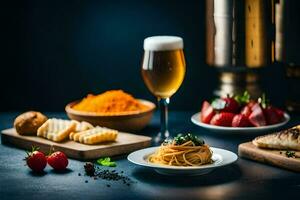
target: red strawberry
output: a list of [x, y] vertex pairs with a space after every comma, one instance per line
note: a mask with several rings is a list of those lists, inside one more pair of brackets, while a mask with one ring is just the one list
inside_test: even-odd
[[233, 117], [235, 116], [233, 115], [235, 114], [226, 112], [222, 112], [220, 113], [219, 113], [213, 116], [213, 117], [210, 122], [210, 124], [218, 126], [231, 126]]
[[281, 113], [277, 111], [277, 109], [271, 106], [268, 106], [265, 110], [264, 108], [264, 112], [267, 124], [271, 125], [274, 124], [280, 123], [282, 121], [282, 117], [281, 115], [280, 117]]
[[222, 101], [223, 99], [226, 103], [225, 107], [221, 110], [220, 111], [224, 112], [237, 113], [239, 109], [239, 104], [234, 98], [226, 97], [227, 98], [222, 98]]
[[245, 115], [242, 114], [238, 114], [234, 116], [232, 120], [232, 127], [247, 127], [251, 126], [251, 125], [248, 119]]
[[51, 155], [47, 157], [47, 161], [48, 163], [53, 169], [58, 170], [62, 170], [66, 169], [66, 168], [68, 165], [68, 160], [67, 156], [62, 152], [58, 151], [51, 154]]
[[47, 165], [47, 161], [46, 157], [42, 152], [38, 151], [37, 152], [38, 148], [32, 147], [32, 151], [31, 152], [27, 152], [27, 157], [25, 159], [27, 164], [29, 168], [36, 172], [42, 172], [46, 166]]
[[210, 120], [211, 120], [215, 113], [212, 107], [209, 102], [205, 101], [204, 101], [202, 105], [200, 120], [204, 123], [205, 123], [209, 124]]
[[253, 100], [249, 100], [251, 101], [247, 104], [248, 107], [252, 109], [253, 106], [257, 104], [257, 102]]
[[247, 105], [243, 107], [240, 113], [244, 115], [248, 118], [250, 116], [251, 112], [252, 112], [250, 107]]
[[275, 108], [276, 111], [280, 119], [280, 121], [283, 121], [284, 119], [284, 111], [278, 108]]
[[236, 113], [239, 109], [239, 103], [233, 98], [228, 97], [226, 98], [219, 98], [214, 100], [211, 105], [213, 108], [213, 109], [221, 112], [225, 112]]
[[257, 103], [252, 106], [252, 112], [249, 117], [249, 120], [251, 124], [257, 127], [261, 126], [265, 126], [266, 124], [266, 122], [263, 111], [259, 104]]

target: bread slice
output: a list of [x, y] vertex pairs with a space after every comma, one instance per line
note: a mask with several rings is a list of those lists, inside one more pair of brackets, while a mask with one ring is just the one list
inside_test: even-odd
[[118, 135], [118, 131], [116, 130], [111, 129], [97, 126], [97, 127], [84, 131], [75, 133], [70, 136], [70, 139], [74, 140], [74, 141], [86, 144], [97, 144], [102, 142], [106, 142], [115, 141]]
[[52, 119], [48, 119], [37, 131], [37, 136], [43, 137], [56, 142], [60, 142], [64, 140], [68, 137], [70, 133], [76, 131], [76, 127], [77, 125], [76, 121], [65, 120], [61, 119], [51, 118]]
[[255, 145], [262, 148], [277, 149], [283, 150], [285, 149], [296, 150], [300, 151], [300, 125], [299, 125], [292, 128], [282, 131], [267, 135], [257, 137], [251, 142]]

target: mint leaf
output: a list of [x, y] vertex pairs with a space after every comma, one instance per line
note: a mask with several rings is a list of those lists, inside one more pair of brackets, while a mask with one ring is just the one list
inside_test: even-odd
[[99, 158], [97, 161], [98, 164], [104, 166], [112, 167], [116, 167], [116, 162], [111, 161], [110, 157], [107, 157], [103, 158]]

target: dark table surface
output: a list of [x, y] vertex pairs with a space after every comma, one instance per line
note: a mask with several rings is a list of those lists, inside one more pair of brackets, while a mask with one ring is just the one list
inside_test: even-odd
[[[40, 175], [34, 174], [25, 166], [23, 159], [25, 155], [25, 151], [10, 146], [0, 145], [0, 199], [263, 199], [276, 199], [294, 197], [299, 200], [300, 190], [300, 174], [275, 167], [240, 158], [237, 162], [229, 166], [219, 168], [209, 174], [193, 177], [173, 177], [160, 175], [150, 169], [140, 167], [128, 162], [125, 155], [113, 158], [117, 161], [117, 167], [114, 169], [119, 172], [124, 171], [125, 175], [129, 177], [135, 182], [128, 186], [119, 181], [95, 180], [84, 175], [83, 162], [70, 159], [68, 170], [63, 173], [56, 173], [47, 166], [44, 174]], [[193, 112], [170, 112], [170, 129], [172, 133], [187, 132], [191, 132], [202, 136], [206, 142], [212, 146], [226, 149], [237, 153], [237, 148], [240, 143], [251, 140], [254, 136], [218, 136], [192, 124], [189, 120]], [[14, 119], [18, 113], [0, 113], [0, 130], [10, 128]], [[153, 136], [158, 132], [159, 126], [159, 115], [156, 113], [151, 123], [141, 134]], [[288, 126], [294, 125], [300, 122], [300, 115], [293, 116]], [[47, 113], [48, 116], [63, 117], [67, 117], [62, 113]], [[78, 173], [83, 174], [78, 177]]]

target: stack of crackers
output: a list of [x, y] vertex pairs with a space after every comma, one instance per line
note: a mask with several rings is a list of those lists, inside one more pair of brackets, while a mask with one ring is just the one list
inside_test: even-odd
[[43, 137], [56, 142], [61, 142], [68, 138], [72, 139], [71, 140], [85, 144], [97, 144], [103, 142], [108, 142], [115, 141], [118, 135], [118, 131], [116, 130], [98, 126], [94, 127], [94, 126], [87, 122], [80, 122], [73, 120], [68, 120], [52, 118], [46, 121], [43, 125], [38, 128], [37, 133], [38, 136]]

